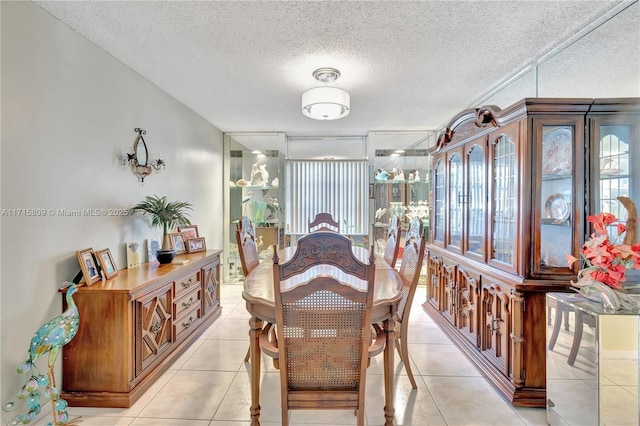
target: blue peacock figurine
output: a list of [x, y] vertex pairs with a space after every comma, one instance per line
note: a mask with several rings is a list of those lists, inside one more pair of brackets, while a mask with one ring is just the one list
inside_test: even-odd
[[[53, 422], [49, 422], [46, 426], [66, 426], [78, 424], [82, 419], [77, 418], [70, 421], [66, 409], [68, 405], [66, 401], [60, 397], [60, 391], [56, 386], [54, 374], [54, 363], [63, 346], [71, 341], [78, 331], [79, 323], [79, 311], [72, 297], [77, 292], [77, 284], [65, 283], [68, 287], [66, 294], [67, 309], [60, 315], [47, 322], [39, 328], [32, 338], [28, 352], [30, 357], [17, 368], [18, 372], [27, 376], [26, 382], [18, 394], [18, 399], [24, 400], [28, 409], [28, 413], [14, 416], [7, 424], [11, 426], [28, 424], [34, 421], [41, 411], [40, 399], [43, 394], [40, 388], [44, 389], [44, 397], [51, 401], [52, 407]], [[48, 353], [48, 369], [46, 375], [42, 374], [35, 363], [36, 359]], [[3, 411], [12, 411], [17, 408], [16, 403], [12, 401], [3, 405]]]

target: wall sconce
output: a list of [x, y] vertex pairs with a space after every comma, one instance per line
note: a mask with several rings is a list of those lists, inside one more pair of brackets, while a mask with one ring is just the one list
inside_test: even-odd
[[133, 144], [133, 151], [126, 154], [126, 157], [123, 157], [123, 165], [129, 164], [133, 173], [139, 178], [140, 182], [144, 182], [144, 178], [150, 174], [155, 170], [158, 172], [165, 167], [165, 161], [162, 159], [150, 159], [147, 145], [143, 137], [146, 133], [146, 131], [140, 128], [135, 128], [134, 131], [138, 134]]

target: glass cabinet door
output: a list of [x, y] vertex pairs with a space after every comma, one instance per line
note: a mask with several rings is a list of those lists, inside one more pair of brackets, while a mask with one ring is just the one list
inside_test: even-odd
[[445, 229], [445, 215], [445, 165], [444, 160], [439, 160], [434, 167], [434, 189], [433, 194], [434, 198], [433, 205], [433, 242], [437, 244], [444, 245]]
[[510, 133], [505, 131], [492, 135], [490, 141], [491, 175], [492, 185], [490, 201], [491, 205], [491, 217], [490, 221], [491, 233], [489, 257], [490, 263], [502, 269], [515, 271], [516, 245], [516, 221], [518, 209], [517, 189], [516, 146], [517, 136]]
[[566, 254], [577, 255], [577, 226], [581, 226], [584, 190], [577, 195], [575, 189], [577, 182], [583, 182], [581, 168], [575, 166], [575, 158], [585, 158], [576, 141], [582, 141], [582, 119], [536, 121], [534, 133], [536, 146], [536, 155], [540, 160], [535, 171], [537, 193], [540, 197], [537, 201], [540, 223], [536, 225], [536, 252], [534, 256], [534, 274], [567, 274], [572, 273], [566, 259]]
[[465, 149], [466, 175], [465, 182], [466, 190], [465, 199], [467, 206], [466, 213], [465, 254], [470, 257], [478, 258], [480, 260], [484, 260], [485, 250], [485, 236], [486, 232], [485, 225], [486, 207], [487, 203], [486, 194], [486, 186], [485, 147], [477, 144], [473, 144]]
[[[617, 197], [622, 196], [629, 197], [640, 209], [640, 115], [624, 115], [600, 117], [591, 120], [591, 150], [593, 158], [591, 170], [591, 188], [593, 196], [590, 204], [590, 213], [595, 215], [601, 212], [606, 212], [615, 215], [620, 221], [626, 221], [628, 216], [626, 208], [618, 201]], [[628, 270], [627, 275], [627, 282], [640, 282], [640, 270]], [[613, 225], [609, 230], [610, 236], [616, 237], [617, 228]], [[587, 228], [586, 235], [591, 231]]]
[[462, 157], [459, 152], [455, 152], [448, 157], [449, 175], [448, 220], [449, 237], [447, 246], [450, 250], [460, 252], [462, 251], [462, 232], [464, 199], [463, 188], [463, 178]]

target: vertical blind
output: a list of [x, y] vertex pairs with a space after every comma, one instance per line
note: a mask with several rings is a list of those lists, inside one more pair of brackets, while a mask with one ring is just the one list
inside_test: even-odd
[[361, 234], [368, 234], [369, 208], [369, 166], [367, 161], [292, 161], [287, 162], [285, 169], [285, 177], [287, 185], [285, 208], [287, 231], [292, 234], [303, 234], [308, 233], [308, 223], [319, 213], [326, 212], [332, 214], [333, 218], [340, 223], [340, 233]]

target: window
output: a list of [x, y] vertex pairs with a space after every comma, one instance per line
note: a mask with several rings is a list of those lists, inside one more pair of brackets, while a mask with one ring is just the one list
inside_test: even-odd
[[314, 218], [317, 213], [326, 212], [331, 214], [340, 224], [340, 233], [357, 234], [368, 234], [369, 222], [369, 166], [367, 161], [290, 161], [286, 163], [285, 174], [287, 185], [285, 210], [286, 214], [287, 233], [294, 234], [306, 234], [308, 230], [308, 222]]

